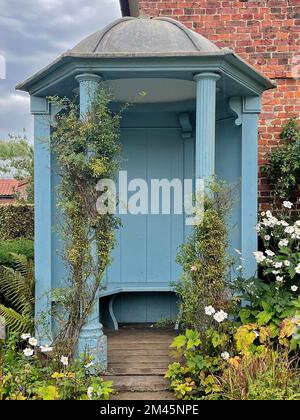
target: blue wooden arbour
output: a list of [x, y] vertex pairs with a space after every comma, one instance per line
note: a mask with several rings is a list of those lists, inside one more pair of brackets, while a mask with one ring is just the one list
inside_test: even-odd
[[[17, 88], [29, 92], [31, 99], [31, 112], [34, 117], [35, 155], [35, 255], [36, 277], [36, 318], [42, 311], [47, 313], [46, 324], [52, 330], [51, 309], [53, 303], [49, 293], [51, 289], [62, 286], [65, 273], [58, 251], [62, 245], [54, 228], [57, 216], [55, 187], [58, 181], [54, 170], [55, 158], [49, 149], [50, 131], [50, 119], [58, 111], [49, 104], [46, 98], [52, 95], [73, 97], [74, 92], [79, 92], [81, 116], [87, 112], [100, 80], [105, 80], [114, 91], [117, 103], [137, 98], [141, 90], [147, 92], [123, 118], [121, 139], [123, 147], [124, 167], [131, 178], [208, 178], [215, 174], [230, 182], [241, 182], [241, 195], [232, 216], [235, 228], [231, 230], [231, 247], [241, 249], [247, 275], [252, 275], [256, 268], [252, 253], [256, 250], [257, 240], [255, 230], [257, 207], [257, 156], [258, 120], [262, 92], [275, 86], [270, 81], [229, 49], [220, 49], [202, 36], [191, 31], [176, 21], [166, 18], [145, 19], [124, 18], [116, 21], [86, 39], [21, 84]], [[178, 247], [188, 233], [181, 215], [123, 215], [122, 219], [123, 227], [116, 233], [119, 244], [113, 255], [115, 261], [106, 273], [105, 286], [100, 295], [103, 304], [109, 295], [108, 313], [117, 328], [117, 322], [152, 322], [162, 317], [175, 316], [176, 309], [171, 293], [171, 282], [178, 279], [181, 270], [174, 262]], [[106, 363], [106, 339], [100, 319], [98, 301], [80, 336], [79, 352], [88, 347], [99, 361]], [[42, 342], [49, 342], [49, 337], [39, 329], [38, 333]], [[103, 312], [102, 322], [110, 318]]]

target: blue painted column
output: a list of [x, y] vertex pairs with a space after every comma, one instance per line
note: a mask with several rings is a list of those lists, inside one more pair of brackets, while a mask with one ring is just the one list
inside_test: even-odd
[[34, 117], [34, 186], [35, 214], [35, 307], [36, 335], [41, 345], [50, 344], [52, 340], [51, 327], [51, 298], [52, 254], [52, 226], [51, 201], [52, 193], [51, 170], [52, 162], [50, 150], [50, 106], [46, 99], [41, 97], [31, 96], [31, 112]]
[[261, 108], [261, 97], [246, 97], [242, 98], [242, 114], [241, 118], [242, 126], [242, 171], [241, 180], [242, 184], [241, 191], [241, 245], [242, 257], [244, 258], [245, 276], [248, 278], [255, 274], [257, 267], [253, 254], [257, 249], [257, 234], [255, 228], [257, 222], [258, 202], [258, 119]]
[[196, 179], [202, 179], [209, 181], [215, 173], [215, 142], [216, 120], [216, 97], [217, 89], [216, 84], [220, 76], [215, 73], [206, 72], [204, 73], [200, 73], [194, 76], [197, 85], [196, 94], [196, 138], [195, 161], [195, 171]]
[[[107, 365], [107, 339], [103, 332], [103, 327], [100, 321], [100, 315], [99, 294], [97, 294], [95, 302], [90, 314], [87, 319], [86, 322], [81, 331], [78, 344], [78, 354], [87, 353], [93, 357], [95, 362], [101, 364], [105, 369]], [[98, 88], [101, 77], [94, 74], [84, 74], [76, 76], [76, 79], [79, 83], [80, 103], [80, 114], [83, 119], [90, 110]], [[97, 245], [96, 241], [91, 244], [93, 253], [95, 260], [97, 257]], [[87, 154], [93, 153], [87, 144]]]

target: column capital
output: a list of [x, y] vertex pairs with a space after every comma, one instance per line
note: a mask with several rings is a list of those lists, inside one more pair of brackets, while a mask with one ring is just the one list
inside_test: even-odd
[[82, 73], [84, 74], [80, 74], [76, 76], [75, 75], [75, 80], [80, 83], [80, 82], [84, 82], [89, 81], [99, 82], [104, 79], [102, 78], [103, 77], [96, 74], [90, 73]]
[[205, 80], [212, 80], [216, 81], [220, 79], [221, 77], [218, 73], [208, 72], [204, 72], [196, 74], [193, 76], [194, 81]]

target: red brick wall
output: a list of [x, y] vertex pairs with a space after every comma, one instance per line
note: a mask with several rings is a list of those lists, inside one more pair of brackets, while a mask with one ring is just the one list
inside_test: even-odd
[[[177, 19], [188, 27], [200, 33], [221, 47], [229, 47], [277, 83], [278, 89], [266, 92], [263, 97], [263, 106], [259, 128], [259, 166], [265, 162], [267, 150], [277, 145], [279, 141], [279, 135], [283, 125], [290, 117], [300, 115], [300, 0], [250, 0], [246, 1], [230, 0], [207, 0], [192, 1], [186, 0], [140, 0], [141, 15], [166, 16]], [[271, 202], [270, 187], [267, 181], [260, 174], [259, 185], [260, 203], [262, 208], [267, 206]], [[297, 63], [299, 64], [297, 77]]]

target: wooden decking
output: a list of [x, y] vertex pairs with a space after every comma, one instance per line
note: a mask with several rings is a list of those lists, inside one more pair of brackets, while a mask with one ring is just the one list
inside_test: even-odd
[[115, 389], [119, 392], [113, 399], [141, 399], [145, 400], [174, 399], [172, 394], [168, 392], [168, 382], [164, 377], [169, 364], [174, 361], [170, 354], [170, 345], [175, 335], [175, 331], [170, 329], [162, 329], [131, 326], [133, 327], [123, 327], [119, 331], [107, 332], [108, 340], [108, 379], [113, 380]]

